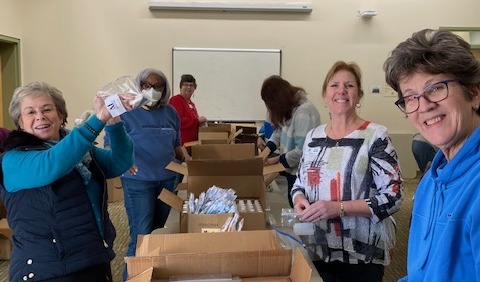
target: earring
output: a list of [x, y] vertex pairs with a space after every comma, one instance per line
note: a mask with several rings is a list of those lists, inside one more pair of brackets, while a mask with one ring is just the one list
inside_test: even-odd
[[356, 104], [356, 108], [360, 108], [361, 107], [361, 103], [360, 102]]
[[477, 111], [478, 110], [480, 106], [478, 105], [474, 105], [473, 107], [474, 111]]

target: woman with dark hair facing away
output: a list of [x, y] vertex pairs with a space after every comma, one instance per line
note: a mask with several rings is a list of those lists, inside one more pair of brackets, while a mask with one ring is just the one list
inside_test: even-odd
[[[110, 262], [114, 257], [113, 245], [116, 234], [107, 209], [107, 200], [106, 178], [114, 178], [125, 172], [133, 163], [133, 143], [119, 117], [112, 118], [102, 97], [95, 97], [93, 104], [94, 114], [86, 122], [70, 131], [65, 128], [67, 121], [67, 108], [61, 92], [56, 88], [44, 82], [33, 82], [15, 89], [9, 108], [9, 112], [17, 128], [4, 141], [5, 152], [2, 159], [3, 182], [0, 182], [0, 193], [6, 207], [8, 223], [13, 232], [12, 242], [13, 250], [10, 262], [10, 281], [80, 282], [84, 281], [103, 282], [112, 281]], [[111, 150], [95, 147], [95, 140], [104, 128], [111, 136]], [[129, 109], [128, 98], [122, 99], [125, 107]]]
[[420, 181], [416, 190], [408, 243], [407, 274], [401, 281], [480, 281], [480, 135], [480, 62], [473, 54], [468, 43], [459, 36], [447, 30], [432, 30], [426, 29], [417, 32], [396, 47], [390, 54], [384, 64], [387, 82], [398, 94], [398, 99], [395, 103], [417, 130], [433, 145], [440, 149]]
[[272, 153], [278, 149], [279, 155], [267, 158], [266, 165], [271, 165], [280, 163], [287, 169], [279, 174], [286, 176], [288, 188], [288, 198], [290, 206], [293, 207], [290, 193], [293, 185], [296, 179], [297, 168], [302, 154], [302, 150], [307, 132], [314, 128], [320, 124], [320, 115], [317, 109], [313, 103], [307, 99], [307, 95], [304, 89], [292, 85], [286, 80], [277, 75], [273, 75], [264, 80], [261, 90], [261, 97], [267, 108], [270, 122], [274, 128], [274, 132], [270, 137], [266, 145]]
[[322, 96], [330, 112], [331, 121], [314, 129], [307, 134], [298, 171], [298, 177], [292, 191], [295, 210], [302, 221], [314, 224], [313, 234], [301, 236], [314, 265], [325, 282], [381, 282], [384, 274], [384, 266], [390, 263], [392, 249], [395, 242], [395, 228], [391, 215], [399, 210], [402, 200], [402, 180], [396, 152], [385, 127], [362, 119], [357, 113], [363, 93], [361, 82], [361, 71], [357, 64], [338, 61], [329, 70], [323, 84]]

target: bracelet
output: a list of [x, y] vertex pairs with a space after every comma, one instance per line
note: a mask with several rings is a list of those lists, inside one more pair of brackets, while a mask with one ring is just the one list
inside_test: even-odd
[[346, 215], [345, 214], [343, 202], [340, 202], [340, 213], [339, 217], [342, 218]]
[[92, 127], [87, 123], [85, 123], [86, 128], [92, 133], [95, 135], [99, 135], [99, 132], [98, 132]]

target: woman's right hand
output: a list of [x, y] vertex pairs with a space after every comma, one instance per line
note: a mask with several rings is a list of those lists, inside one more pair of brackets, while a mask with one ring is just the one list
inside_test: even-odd
[[300, 216], [304, 211], [306, 209], [310, 207], [310, 204], [303, 194], [297, 194], [293, 200], [294, 200], [294, 209], [297, 214], [298, 215]]
[[[98, 119], [102, 121], [103, 123], [107, 123], [112, 117], [111, 113], [110, 112], [107, 108], [105, 104], [105, 98], [108, 96], [104, 95], [96, 95], [94, 98], [93, 105], [93, 109]], [[131, 106], [129, 102], [134, 98], [128, 95], [118, 95], [123, 105], [127, 111], [131, 110]], [[114, 120], [109, 123], [115, 123], [116, 120]]]
[[138, 167], [134, 164], [128, 171], [131, 175], [136, 175], [138, 171]]
[[199, 127], [203, 127], [207, 125], [207, 121], [208, 121], [206, 117], [202, 116], [201, 115], [198, 119], [199, 125]]

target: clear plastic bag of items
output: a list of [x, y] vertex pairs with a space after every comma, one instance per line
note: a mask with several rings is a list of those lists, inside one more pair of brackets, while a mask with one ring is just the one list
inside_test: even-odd
[[297, 221], [297, 214], [293, 208], [282, 208], [281, 213], [281, 227], [293, 227], [293, 226]]
[[[123, 76], [116, 79], [112, 82], [106, 85], [97, 92], [97, 96], [105, 96], [105, 103], [112, 116], [115, 117], [120, 115], [129, 110], [133, 110], [147, 104], [157, 103], [158, 99], [153, 94], [154, 89], [152, 87], [148, 90], [140, 90], [137, 86], [133, 77], [129, 76]], [[129, 107], [127, 110], [121, 100], [128, 100]]]
[[212, 186], [205, 192], [200, 193], [199, 197], [195, 198], [193, 193], [190, 193], [188, 201], [184, 208], [183, 212], [186, 212], [194, 214], [212, 214], [233, 213], [234, 217], [229, 217], [221, 229], [222, 232], [233, 231], [242, 231], [244, 219], [240, 217], [240, 215], [237, 210], [237, 206], [236, 201], [237, 197], [233, 189], [224, 189], [216, 186]]

